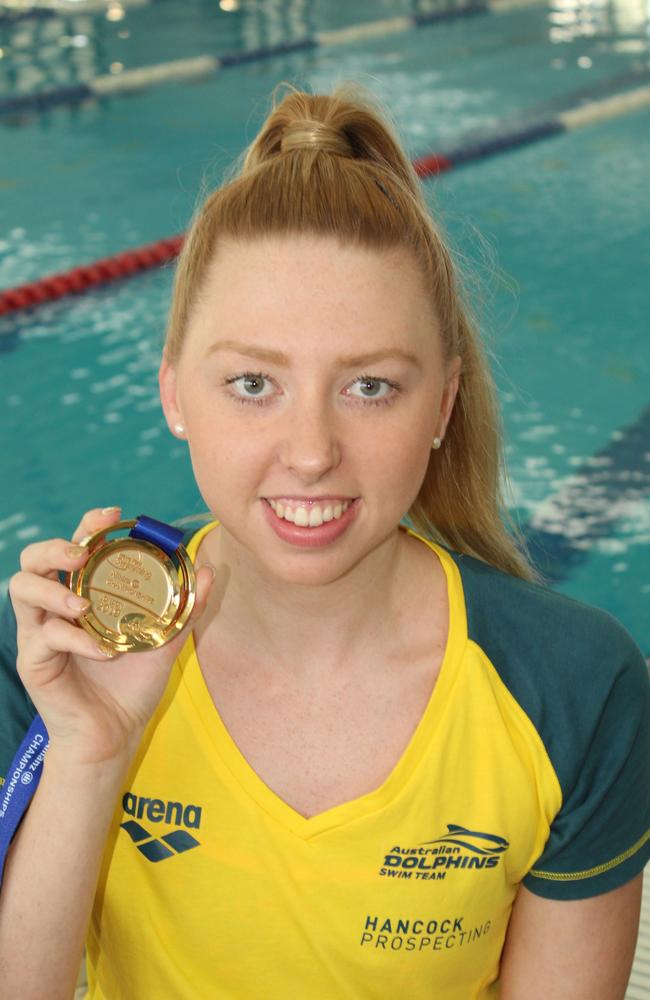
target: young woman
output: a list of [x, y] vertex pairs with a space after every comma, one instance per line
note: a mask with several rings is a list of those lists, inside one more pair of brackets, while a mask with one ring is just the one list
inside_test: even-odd
[[[208, 198], [193, 223], [179, 262], [160, 382], [163, 408], [172, 433], [188, 441], [197, 482], [214, 519], [188, 541], [198, 573], [198, 601], [190, 630], [159, 650], [110, 659], [74, 621], [84, 608], [57, 577], [84, 564], [87, 550], [60, 539], [29, 545], [10, 589], [18, 627], [17, 673], [6, 619], [2, 761], [5, 767], [36, 710], [51, 736], [41, 781], [9, 853], [0, 900], [0, 956], [4, 996], [63, 1000], [71, 996], [86, 934], [92, 1000], [314, 998], [616, 1000], [624, 995], [635, 945], [643, 868], [647, 855], [648, 683], [642, 656], [623, 628], [606, 615], [539, 586], [502, 521], [498, 430], [491, 379], [457, 288], [448, 252], [430, 216], [408, 160], [384, 120], [356, 92], [340, 88], [331, 97], [290, 92], [268, 117], [237, 175]], [[73, 540], [116, 523], [119, 509], [87, 512]]]

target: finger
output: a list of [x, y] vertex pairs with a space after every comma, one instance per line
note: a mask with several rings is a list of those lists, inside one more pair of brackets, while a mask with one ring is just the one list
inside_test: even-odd
[[104, 661], [113, 655], [111, 651], [101, 645], [97, 640], [80, 628], [60, 618], [51, 618], [28, 639], [21, 654], [22, 662], [30, 664], [30, 670], [37, 672], [42, 671], [41, 683], [47, 683], [51, 678], [47, 677], [47, 666], [53, 667], [58, 664], [59, 672], [62, 666], [61, 653], [98, 661]]
[[119, 519], [121, 509], [116, 507], [87, 512], [75, 532], [72, 544], [68, 539], [52, 539], [30, 544], [23, 549], [20, 556], [20, 566], [23, 571], [46, 575], [61, 571], [70, 571], [83, 565], [88, 555], [88, 550], [78, 544], [81, 539], [102, 527], [108, 528]]
[[69, 572], [82, 566], [88, 557], [89, 551], [84, 547], [72, 543], [66, 539], [50, 539], [43, 542], [34, 543], [25, 547], [22, 551], [20, 557], [21, 570], [28, 573], [32, 573], [42, 576], [57, 574], [60, 570]]
[[31, 573], [21, 572], [15, 575], [10, 582], [10, 593], [19, 626], [28, 632], [42, 624], [47, 612], [73, 620], [90, 606], [90, 601], [75, 594], [64, 585], [48, 578]]
[[195, 603], [191, 614], [188, 620], [190, 626], [198, 620], [204, 612], [216, 573], [214, 566], [210, 564], [205, 564], [196, 572], [196, 592]]
[[93, 509], [85, 513], [82, 519], [76, 529], [72, 537], [73, 542], [80, 542], [88, 536], [103, 529], [108, 529], [120, 520], [121, 514], [121, 508], [117, 506]]

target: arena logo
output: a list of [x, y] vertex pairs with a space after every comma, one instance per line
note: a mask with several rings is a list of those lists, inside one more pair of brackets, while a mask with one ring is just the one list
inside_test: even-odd
[[195, 829], [200, 828], [202, 811], [200, 806], [192, 804], [188, 805], [179, 802], [139, 796], [129, 792], [124, 795], [122, 802], [124, 813], [135, 818], [122, 823], [121, 827], [129, 836], [142, 855], [150, 862], [158, 862], [188, 851], [195, 847], [200, 846], [200, 842], [185, 829], [178, 829], [157, 838], [136, 820], [145, 818], [152, 823], [165, 823]]
[[162, 822], [190, 828], [200, 828], [202, 808], [196, 805], [185, 805], [176, 801], [165, 801], [161, 799], [139, 796], [127, 791], [123, 797], [122, 804], [124, 812], [135, 819], [146, 819], [151, 822]]
[[503, 855], [510, 843], [499, 835], [473, 830], [457, 824], [447, 824], [447, 834], [422, 843], [416, 847], [393, 846], [385, 856], [378, 874], [382, 877], [423, 880], [444, 880], [449, 873], [462, 869], [477, 870], [494, 868], [498, 866]]

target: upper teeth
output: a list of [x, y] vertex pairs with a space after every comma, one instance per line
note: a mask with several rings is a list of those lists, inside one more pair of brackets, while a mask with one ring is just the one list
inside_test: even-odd
[[269, 504], [278, 516], [299, 526], [306, 527], [313, 527], [318, 526], [333, 519], [339, 519], [348, 508], [352, 501], [325, 502], [321, 505], [311, 501], [308, 506], [297, 501], [292, 502], [269, 500]]

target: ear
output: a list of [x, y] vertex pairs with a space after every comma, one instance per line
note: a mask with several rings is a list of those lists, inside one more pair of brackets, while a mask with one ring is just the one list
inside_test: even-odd
[[437, 435], [442, 441], [445, 435], [447, 426], [449, 422], [457, 395], [459, 386], [461, 370], [461, 360], [460, 356], [455, 356], [449, 363], [447, 367], [447, 377], [442, 396]]
[[176, 369], [169, 361], [164, 352], [160, 367], [158, 379], [161, 403], [164, 415], [170, 431], [174, 436], [184, 439], [186, 435], [184, 418], [177, 397], [177, 388]]

